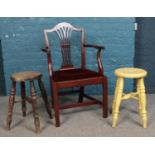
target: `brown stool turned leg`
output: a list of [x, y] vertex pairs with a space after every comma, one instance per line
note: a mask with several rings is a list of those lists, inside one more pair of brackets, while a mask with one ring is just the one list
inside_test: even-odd
[[44, 85], [41, 79], [38, 80], [39, 88], [40, 88], [42, 97], [45, 103], [46, 109], [50, 117], [51, 119], [52, 117], [51, 107], [48, 101], [48, 99], [45, 89]]
[[25, 96], [26, 98], [25, 87], [25, 82], [21, 82], [21, 93], [22, 103], [21, 101], [22, 107], [22, 111], [24, 118], [26, 115], [26, 103]]
[[16, 86], [16, 82], [14, 81], [12, 81], [11, 87], [9, 101], [8, 106], [8, 110], [7, 125], [7, 129], [9, 130], [11, 125], [12, 119], [12, 113], [14, 105], [15, 98]]
[[79, 103], [83, 102], [84, 89], [83, 85], [81, 88], [80, 86], [80, 92], [78, 101]]
[[37, 100], [36, 91], [34, 85], [34, 81], [30, 81], [30, 90], [32, 102], [32, 107], [34, 118], [34, 122], [36, 130], [36, 133], [39, 133], [40, 131], [40, 125], [39, 116], [37, 110]]
[[106, 118], [108, 117], [108, 85], [107, 78], [104, 78], [102, 86], [103, 90], [103, 117]]

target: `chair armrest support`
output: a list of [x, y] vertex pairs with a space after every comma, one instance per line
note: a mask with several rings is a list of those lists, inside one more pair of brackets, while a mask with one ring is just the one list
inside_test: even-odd
[[103, 75], [104, 71], [103, 66], [101, 60], [101, 53], [102, 49], [106, 49], [105, 48], [104, 46], [92, 45], [88, 44], [84, 44], [84, 47], [93, 48], [99, 49], [97, 51], [97, 61], [98, 67], [98, 71], [100, 75]]
[[101, 48], [99, 48], [97, 54], [97, 61], [99, 74], [103, 75], [104, 71], [101, 59]]
[[104, 49], [106, 48], [103, 46], [96, 45], [88, 44], [84, 44], [84, 47], [91, 48]]

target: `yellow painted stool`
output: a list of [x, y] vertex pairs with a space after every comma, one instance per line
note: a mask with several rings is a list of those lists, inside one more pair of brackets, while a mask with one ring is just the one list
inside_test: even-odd
[[[115, 94], [113, 102], [113, 106], [112, 113], [113, 116], [112, 127], [116, 127], [118, 119], [119, 109], [121, 101], [121, 100], [125, 100], [130, 98], [137, 99], [138, 101], [139, 113], [141, 117], [143, 123], [143, 127], [146, 128], [147, 126], [147, 119], [146, 102], [146, 98], [144, 82], [144, 78], [147, 74], [147, 72], [145, 70], [137, 68], [120, 68], [115, 70], [115, 75], [118, 77], [116, 85]], [[127, 94], [123, 93], [124, 82], [124, 78], [130, 78], [137, 79], [137, 92], [132, 92]]]

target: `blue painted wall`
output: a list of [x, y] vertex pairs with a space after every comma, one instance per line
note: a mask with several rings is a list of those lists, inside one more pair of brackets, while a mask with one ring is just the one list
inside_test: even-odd
[[[154, 93], [155, 91], [155, 79], [154, 81], [155, 74], [154, 70], [155, 66], [155, 27], [155, 18], [153, 17], [138, 17], [137, 16], [136, 21], [138, 24], [138, 30], [136, 31], [135, 38], [135, 62], [134, 66], [146, 69], [148, 71], [148, 75], [145, 79], [145, 84], [146, 92], [149, 93]], [[136, 88], [136, 83], [135, 86]]]
[[[134, 24], [135, 18], [88, 18], [84, 18], [78, 17], [80, 18], [0, 18], [0, 38], [2, 41], [2, 47], [4, 68], [6, 85], [7, 94], [9, 93], [10, 85], [10, 75], [14, 72], [22, 71], [27, 70], [37, 70], [42, 72], [44, 76], [43, 79], [47, 89], [48, 93], [50, 92], [49, 81], [48, 83], [47, 62], [46, 56], [39, 49], [44, 46], [43, 29], [51, 28], [58, 23], [63, 21], [68, 22], [78, 27], [82, 27], [85, 29], [86, 37], [86, 43], [91, 43], [106, 46], [106, 51], [102, 53], [102, 61], [105, 69], [105, 73], [109, 79], [109, 93], [113, 95], [116, 79], [113, 73], [116, 68], [126, 66], [133, 66], [134, 50]], [[87, 51], [87, 56], [87, 61], [88, 67], [93, 69], [97, 69], [96, 61], [96, 53]], [[87, 87], [87, 91], [90, 93], [100, 94], [100, 86]], [[133, 87], [133, 82], [127, 79], [126, 84], [126, 90], [131, 90]], [[55, 67], [58, 68], [59, 61], [59, 54], [55, 53], [54, 55], [56, 59], [53, 59], [57, 62]], [[75, 63], [80, 62], [77, 58]]]

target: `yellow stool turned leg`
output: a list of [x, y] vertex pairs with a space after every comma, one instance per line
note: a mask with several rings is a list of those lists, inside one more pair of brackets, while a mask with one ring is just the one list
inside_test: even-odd
[[140, 94], [139, 95], [140, 109], [140, 113], [143, 123], [143, 127], [146, 128], [147, 126], [147, 118], [146, 103], [146, 96], [145, 91], [144, 80], [145, 79], [141, 78], [139, 80], [138, 78], [139, 90]]
[[138, 106], [139, 114], [141, 117], [141, 110], [140, 97], [140, 82], [139, 81], [141, 80], [137, 80], [137, 87], [138, 99]]
[[114, 110], [116, 98], [117, 97], [117, 93], [118, 91], [117, 90], [119, 82], [118, 78], [117, 80], [115, 89], [113, 102], [112, 107], [112, 112]]
[[119, 109], [121, 101], [123, 91], [124, 83], [124, 79], [119, 77], [117, 80], [116, 88], [115, 93], [113, 104], [113, 113], [112, 111], [113, 115], [112, 113], [113, 116], [112, 127], [116, 127], [118, 119]]

